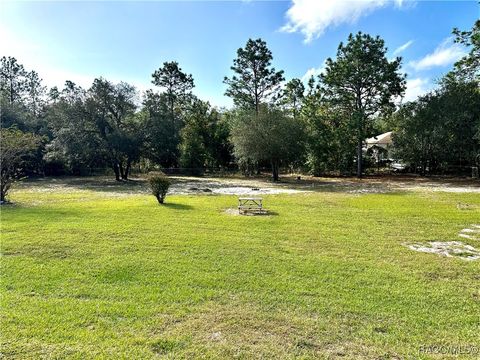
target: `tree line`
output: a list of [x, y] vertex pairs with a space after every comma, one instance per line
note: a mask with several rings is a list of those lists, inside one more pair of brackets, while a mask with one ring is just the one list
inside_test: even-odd
[[438, 84], [436, 89], [415, 101], [401, 104], [406, 87], [406, 76], [401, 71], [402, 61], [400, 57], [389, 60], [384, 40], [364, 33], [351, 34], [346, 41], [339, 44], [335, 58], [327, 59], [324, 71], [304, 84], [299, 78], [286, 81], [283, 71], [272, 66], [273, 56], [263, 39], [250, 39], [238, 50], [229, 74], [224, 79], [227, 89], [225, 94], [233, 99], [233, 109], [218, 109], [193, 94], [195, 84], [193, 76], [187, 73], [174, 61], [165, 63], [152, 73], [152, 84], [156, 86], [141, 96], [134, 86], [124, 82], [114, 83], [103, 78], [96, 78], [89, 89], [84, 89], [68, 79], [62, 89], [55, 87], [48, 89], [35, 71], [28, 71], [14, 57], [2, 57], [0, 67], [0, 89], [2, 152], [13, 142], [7, 139], [24, 136], [32, 141], [16, 142], [25, 146], [25, 160], [13, 166], [17, 173], [80, 174], [91, 169], [110, 167], [117, 180], [127, 180], [135, 164], [145, 168], [185, 168], [198, 174], [207, 169], [239, 169], [248, 174], [257, 173], [261, 168], [270, 167], [274, 181], [278, 180], [280, 168], [285, 168], [319, 175], [329, 173], [362, 175], [364, 171], [364, 139], [384, 131], [394, 130], [395, 155], [423, 173], [443, 172], [452, 167], [474, 165], [480, 149], [479, 33], [480, 22], [476, 21], [470, 31], [453, 30], [456, 41], [471, 49]]

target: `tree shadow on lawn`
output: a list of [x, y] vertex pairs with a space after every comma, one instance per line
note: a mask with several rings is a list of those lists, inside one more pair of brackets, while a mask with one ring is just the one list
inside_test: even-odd
[[127, 193], [142, 194], [149, 193], [148, 183], [143, 179], [133, 179], [118, 181], [116, 181], [114, 177], [104, 176], [72, 177], [70, 176], [63, 176], [59, 177], [32, 178], [21, 182], [17, 185], [19, 189], [26, 188], [42, 188], [51, 189], [52, 191], [64, 189], [73, 188], [80, 190], [86, 190], [100, 192]]
[[248, 212], [240, 213], [238, 209], [239, 208], [226, 208], [221, 211], [221, 213], [232, 216], [247, 217], [262, 217], [277, 216], [280, 214], [276, 211], [273, 211], [268, 209], [264, 209], [264, 212], [256, 212], [258, 213], [252, 212]]
[[187, 204], [175, 203], [163, 203], [165, 204], [161, 204], [161, 206], [175, 210], [192, 210], [193, 208], [193, 206]]
[[[42, 206], [44, 204], [30, 204], [13, 202], [7, 205], [1, 205], [2, 219], [2, 226], [5, 225], [10, 221], [19, 221], [26, 222], [37, 219], [41, 219], [41, 223], [36, 223], [32, 225], [41, 228], [45, 227], [48, 223], [57, 223], [61, 220], [70, 219], [81, 219], [85, 217], [86, 213], [86, 209], [75, 209], [62, 207], [60, 208], [54, 208]], [[2, 232], [7, 232], [9, 231], [8, 227], [3, 226]]]
[[386, 184], [370, 184], [366, 183], [346, 182], [322, 182], [317, 182], [298, 188], [306, 191], [324, 193], [334, 193], [357, 194], [390, 194], [394, 193], [405, 192], [400, 190], [391, 188]]

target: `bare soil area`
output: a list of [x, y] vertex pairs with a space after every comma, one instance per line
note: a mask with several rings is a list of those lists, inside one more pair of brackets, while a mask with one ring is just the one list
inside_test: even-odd
[[[207, 195], [240, 195], [292, 194], [306, 192], [342, 192], [356, 194], [386, 193], [404, 191], [421, 191], [434, 192], [439, 191], [461, 193], [480, 193], [480, 181], [464, 178], [433, 177], [429, 178], [405, 176], [366, 177], [362, 179], [342, 177], [319, 177], [290, 175], [282, 177], [280, 182], [273, 183], [268, 177], [203, 177], [171, 176], [172, 184], [169, 194], [184, 195], [198, 194]], [[149, 193], [148, 185], [144, 178], [134, 178], [128, 181], [118, 182], [111, 177], [103, 176], [93, 177], [75, 177], [39, 178], [28, 180], [15, 184], [15, 188], [31, 191], [48, 192], [67, 192], [74, 188], [78, 190], [89, 190], [99, 192], [105, 192], [112, 196], [118, 196]]]

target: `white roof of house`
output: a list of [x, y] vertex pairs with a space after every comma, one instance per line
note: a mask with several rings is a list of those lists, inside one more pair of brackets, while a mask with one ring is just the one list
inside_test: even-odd
[[368, 148], [373, 146], [375, 145], [385, 147], [392, 144], [393, 142], [392, 137], [392, 133], [391, 131], [366, 139], [365, 142], [366, 143]]

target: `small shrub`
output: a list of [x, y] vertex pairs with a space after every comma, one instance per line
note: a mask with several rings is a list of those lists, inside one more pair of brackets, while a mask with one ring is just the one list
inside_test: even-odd
[[160, 204], [163, 204], [167, 193], [169, 188], [171, 184], [170, 180], [168, 179], [166, 175], [160, 172], [156, 172], [149, 175], [148, 180], [152, 193], [157, 199]]

